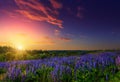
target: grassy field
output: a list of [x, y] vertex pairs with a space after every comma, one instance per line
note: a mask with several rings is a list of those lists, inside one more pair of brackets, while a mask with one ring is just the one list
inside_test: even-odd
[[55, 50], [53, 51], [31, 50], [33, 51], [28, 50], [22, 51], [17, 50], [10, 47], [0, 47], [0, 82], [120, 82], [120, 54], [118, 50], [99, 50], [89, 51], [81, 50], [67, 51], [63, 50], [59, 51]]

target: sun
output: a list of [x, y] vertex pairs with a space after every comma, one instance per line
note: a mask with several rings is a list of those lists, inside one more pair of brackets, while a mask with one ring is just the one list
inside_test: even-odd
[[23, 50], [23, 46], [22, 45], [18, 45], [17, 48], [19, 50]]

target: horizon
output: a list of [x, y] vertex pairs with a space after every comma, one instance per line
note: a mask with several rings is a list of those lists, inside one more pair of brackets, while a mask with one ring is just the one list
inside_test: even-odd
[[26, 1], [28, 0], [0, 0], [0, 46], [8, 46], [13, 47], [20, 50], [103, 50], [120, 49], [120, 22], [119, 24], [120, 18], [120, 13], [119, 8], [120, 10], [120, 4], [119, 6], [120, 1], [108, 0], [98, 0], [100, 1], [92, 0], [93, 1], [88, 0], [84, 1], [85, 0], [71, 0], [67, 1], [63, 0], [35, 0], [37, 1], [32, 0]]
[[86, 50], [82, 49], [84, 50], [80, 49], [82, 50], [78, 50], [72, 49], [74, 50], [69, 49], [71, 50], [66, 49], [62, 50], [62, 49], [57, 50], [59, 49], [54, 50], [56, 49], [49, 50], [45, 49], [19, 49], [15, 47], [9, 46], [0, 46], [0, 48], [10, 48], [14, 49], [18, 51], [117, 51], [115, 50], [120, 51], [120, 48], [114, 49], [93, 49], [89, 50], [91, 49]]

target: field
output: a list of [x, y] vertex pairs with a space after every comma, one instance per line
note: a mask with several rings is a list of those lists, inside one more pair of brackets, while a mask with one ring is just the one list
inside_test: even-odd
[[120, 82], [120, 0], [0, 0], [0, 82]]
[[117, 50], [108, 50], [84, 51], [77, 50], [75, 51], [64, 51], [66, 50], [60, 51], [49, 51], [35, 50], [29, 51], [31, 50], [21, 51], [17, 50], [10, 47], [0, 47], [0, 82], [120, 82], [120, 52]]

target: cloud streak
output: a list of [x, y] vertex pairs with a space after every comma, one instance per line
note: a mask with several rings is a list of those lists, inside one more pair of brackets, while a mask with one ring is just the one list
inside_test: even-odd
[[81, 12], [85, 9], [83, 8], [79, 6], [78, 5], [77, 11], [77, 15], [75, 15], [79, 18], [83, 18], [83, 16]]
[[55, 29], [54, 32], [55, 35], [58, 36], [59, 36], [61, 32], [59, 31], [61, 30]]
[[25, 37], [26, 39], [27, 35], [28, 34], [23, 33], [19, 33], [15, 35], [18, 37]]
[[50, 5], [53, 5], [51, 9], [49, 6], [46, 6], [41, 2], [37, 0], [28, 0], [30, 1], [26, 0], [15, 0], [16, 4], [18, 5], [19, 9], [15, 11], [17, 12], [32, 20], [39, 21], [44, 21], [57, 26], [61, 28], [63, 28], [62, 24], [63, 22], [63, 21], [57, 18], [59, 14], [58, 8], [59, 9], [63, 8], [62, 7], [62, 4], [61, 4], [54, 0], [52, 0], [48, 1], [52, 4]]
[[8, 42], [0, 42], [0, 46], [10, 45], [10, 43]]
[[54, 45], [56, 43], [52, 41], [36, 41], [38, 42], [34, 42], [34, 44], [41, 45]]
[[59, 9], [62, 8], [62, 4], [58, 2], [56, 1], [58, 0], [49, 0], [52, 5], [55, 9]]
[[43, 37], [38, 41], [34, 42], [35, 44], [42, 45], [54, 45], [55, 43], [51, 37], [47, 36], [44, 37]]
[[73, 39], [66, 37], [59, 37], [60, 40], [67, 41], [71, 41]]

